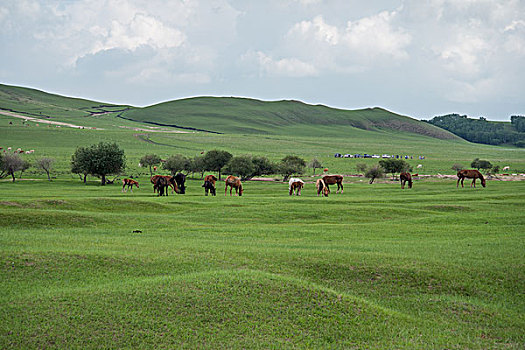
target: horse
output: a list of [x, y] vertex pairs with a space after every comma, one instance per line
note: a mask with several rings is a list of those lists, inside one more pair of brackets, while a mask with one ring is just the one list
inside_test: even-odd
[[[122, 192], [127, 192], [127, 191], [129, 188], [132, 193], [133, 185], [135, 185], [138, 189], [139, 187], [139, 183], [133, 179], [125, 178], [122, 180], [123, 185], [122, 190]], [[124, 188], [127, 186], [127, 189]]]
[[304, 185], [304, 181], [298, 178], [290, 178], [289, 183], [289, 194], [290, 196], [295, 192], [297, 196], [300, 196], [301, 194], [301, 189], [302, 189]]
[[407, 183], [408, 181], [408, 188], [412, 188], [412, 177], [410, 173], [406, 172], [401, 172], [400, 175], [401, 188], [404, 189], [406, 181]]
[[338, 193], [340, 188], [341, 192], [342, 195], [343, 191], [343, 176], [341, 175], [326, 175], [322, 177], [322, 178], [326, 187], [327, 187], [329, 192], [330, 192], [328, 185], [337, 184], [337, 188], [336, 193]]
[[239, 178], [231, 175], [230, 175], [226, 178], [225, 182], [226, 186], [225, 187], [225, 197], [227, 192], [228, 187], [230, 187], [230, 197], [232, 194], [232, 189], [236, 188], [235, 189], [236, 195], [242, 196], [243, 192], [243, 187], [241, 182]]
[[172, 193], [174, 192], [179, 193], [179, 189], [178, 188], [175, 180], [173, 176], [159, 175], [155, 175], [150, 178], [151, 183], [154, 185], [153, 190], [154, 188], [154, 193], [158, 191], [158, 195], [164, 195], [164, 190], [166, 193], [166, 197], [168, 194], [167, 186], [168, 188], [168, 186], [172, 188]]
[[457, 187], [459, 187], [459, 182], [461, 181], [462, 188], [464, 187], [463, 182], [465, 178], [472, 178], [473, 180], [471, 184], [471, 188], [472, 186], [476, 187], [475, 183], [476, 179], [478, 179], [479, 178], [483, 187], [486, 187], [486, 182], [483, 176], [478, 170], [472, 169], [466, 169], [458, 171], [457, 176], [458, 178], [457, 183]]
[[202, 186], [205, 190], [205, 195], [208, 196], [208, 192], [209, 192], [214, 196], [216, 195], [216, 191], [215, 184], [217, 180], [217, 178], [213, 175], [207, 175], [204, 179], [204, 183]]
[[179, 189], [179, 194], [185, 194], [185, 185], [186, 175], [185, 175], [181, 173], [177, 173], [174, 177], [175, 181], [176, 182]]
[[322, 193], [323, 196], [328, 197], [329, 191], [329, 189], [322, 178], [321, 178], [316, 181], [317, 195], [318, 196]]

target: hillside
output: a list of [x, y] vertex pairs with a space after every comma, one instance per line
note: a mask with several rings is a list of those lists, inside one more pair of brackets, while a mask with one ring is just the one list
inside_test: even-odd
[[318, 126], [333, 127], [339, 131], [348, 131], [354, 128], [363, 130], [405, 132], [413, 133], [443, 139], [453, 139], [458, 138], [450, 133], [434, 126], [408, 117], [399, 115], [380, 108], [373, 108], [358, 110], [342, 110], [320, 105], [311, 105], [296, 101], [262, 101], [253, 99], [229, 97], [197, 97], [166, 102], [143, 108], [136, 108], [125, 111], [121, 116], [127, 119], [143, 122], [204, 130], [212, 132], [223, 133], [252, 134], [292, 134], [297, 135], [309, 133]]

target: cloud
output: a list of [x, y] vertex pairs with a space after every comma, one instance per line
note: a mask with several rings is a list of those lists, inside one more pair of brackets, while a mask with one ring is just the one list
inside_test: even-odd
[[268, 55], [260, 51], [255, 52], [249, 52], [242, 56], [242, 60], [246, 62], [254, 61], [260, 69], [262, 75], [276, 76], [293, 77], [295, 78], [300, 77], [316, 76], [318, 73], [314, 66], [308, 63], [302, 61], [296, 58], [290, 58], [274, 59]]

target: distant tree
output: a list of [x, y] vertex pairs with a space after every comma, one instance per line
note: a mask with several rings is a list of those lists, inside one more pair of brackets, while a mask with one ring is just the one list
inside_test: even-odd
[[12, 177], [12, 182], [15, 182], [15, 172], [22, 170], [26, 166], [26, 162], [20, 157], [18, 153], [11, 153], [5, 154], [2, 158], [1, 167], [1, 171], [7, 175]]
[[457, 172], [465, 168], [460, 164], [456, 163], [450, 168], [453, 170]]
[[228, 174], [237, 175], [241, 177], [243, 181], [248, 177], [253, 176], [255, 168], [250, 155], [243, 155], [239, 156], [233, 156], [224, 168], [224, 171]]
[[194, 173], [198, 173], [200, 174], [200, 178], [202, 179], [206, 170], [205, 168], [204, 157], [202, 156], [196, 156], [192, 159], [190, 159], [189, 168], [188, 170], [193, 174]]
[[125, 167], [125, 158], [124, 151], [115, 143], [100, 142], [87, 148], [77, 148], [72, 157], [72, 172], [75, 173], [84, 174], [84, 183], [87, 173], [101, 178], [101, 185], [106, 185], [106, 175], [116, 174], [120, 173]]
[[525, 116], [520, 116], [514, 115], [516, 116], [511, 116], [511, 123], [514, 127], [516, 131], [521, 132], [525, 132]]
[[367, 170], [367, 166], [366, 163], [357, 163], [356, 166], [356, 170], [358, 173], [365, 174]]
[[316, 158], [314, 158], [308, 163], [308, 167], [313, 169], [313, 175], [315, 175], [315, 172], [317, 168], [321, 168], [322, 166], [321, 162]]
[[31, 164], [27, 161], [23, 159], [22, 160], [22, 164], [19, 170], [20, 172], [19, 178], [21, 179], [22, 177], [23, 172], [31, 167]]
[[36, 167], [44, 171], [47, 175], [49, 181], [51, 181], [50, 173], [52, 169], [53, 165], [55, 161], [53, 158], [46, 157], [42, 157], [36, 160]]
[[369, 184], [372, 184], [376, 178], [380, 178], [384, 176], [384, 171], [382, 167], [378, 165], [374, 166], [373, 166], [367, 170], [366, 169], [365, 176], [366, 177], [370, 179]]
[[80, 179], [86, 184], [87, 175], [90, 173], [91, 163], [93, 159], [90, 153], [92, 149], [85, 147], [78, 147], [75, 152], [72, 156], [71, 163], [71, 172], [79, 175]]
[[176, 175], [176, 173], [177, 173], [184, 170], [189, 170], [191, 167], [191, 163], [190, 159], [180, 154], [176, 154], [167, 158], [167, 159], [163, 164], [163, 169], [168, 170], [170, 171], [172, 176]]
[[143, 165], [144, 166], [149, 166], [150, 176], [153, 176], [152, 167], [158, 166], [161, 162], [161, 158], [158, 155], [152, 154], [147, 154], [149, 155], [145, 155], [140, 159], [139, 163]]
[[303, 173], [306, 166], [305, 160], [297, 156], [292, 155], [288, 155], [282, 159], [278, 167], [279, 169], [279, 173], [284, 176], [283, 181], [287, 181], [290, 176], [294, 174], [299, 174]]
[[486, 171], [490, 170], [492, 167], [492, 163], [491, 165], [490, 161], [485, 160], [481, 160], [478, 158], [477, 158], [472, 161], [471, 166], [473, 168], [477, 168], [475, 169], [480, 170], [482, 169]]
[[409, 164], [403, 160], [401, 159], [384, 159], [386, 160], [381, 160], [379, 161], [379, 165], [383, 168], [385, 172], [393, 174], [392, 175], [392, 179], [394, 180], [395, 178], [395, 174], [398, 173], [405, 171], [410, 171], [412, 170]]
[[226, 151], [218, 150], [212, 150], [207, 152], [204, 156], [204, 162], [206, 170], [210, 171], [214, 171], [218, 172], [219, 181], [221, 179], [221, 169], [229, 162], [232, 157], [232, 154]]
[[254, 166], [254, 170], [250, 178], [256, 176], [273, 174], [276, 172], [277, 166], [267, 158], [263, 156], [256, 156], [252, 157], [252, 162]]

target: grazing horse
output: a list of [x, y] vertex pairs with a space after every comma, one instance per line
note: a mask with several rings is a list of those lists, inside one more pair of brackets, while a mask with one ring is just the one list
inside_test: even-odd
[[407, 183], [408, 181], [408, 188], [412, 188], [412, 177], [410, 173], [406, 172], [401, 172], [400, 175], [401, 188], [404, 189], [406, 181]]
[[[138, 189], [139, 187], [139, 183], [133, 179], [125, 178], [122, 180], [123, 185], [122, 190], [122, 192], [127, 192], [127, 191], [129, 188], [132, 193], [133, 186], [135, 185]], [[124, 188], [127, 186], [127, 189]]]
[[230, 187], [230, 197], [232, 194], [232, 189], [236, 188], [235, 189], [236, 195], [242, 196], [243, 192], [243, 187], [241, 182], [239, 178], [231, 175], [230, 175], [226, 178], [225, 182], [226, 186], [225, 187], [225, 197], [227, 192], [228, 187]]
[[290, 178], [289, 183], [289, 194], [290, 196], [295, 192], [297, 196], [300, 196], [301, 195], [301, 191], [304, 185], [304, 181], [298, 178]]
[[328, 197], [329, 191], [329, 189], [322, 178], [321, 178], [316, 181], [317, 194], [318, 196], [322, 193], [323, 196]]
[[466, 169], [458, 171], [457, 176], [458, 178], [457, 183], [457, 187], [459, 187], [459, 183], [461, 180], [461, 184], [463, 188], [463, 182], [465, 178], [472, 178], [473, 180], [471, 184], [471, 188], [472, 186], [476, 187], [475, 183], [476, 179], [478, 179], [479, 178], [483, 187], [486, 187], [486, 182], [483, 176], [478, 170], [470, 169]]
[[330, 192], [328, 185], [337, 184], [337, 188], [336, 193], [338, 193], [340, 188], [341, 192], [342, 195], [343, 191], [343, 176], [341, 175], [326, 175], [322, 177], [322, 178], [326, 187], [327, 187], [329, 192]]
[[153, 175], [150, 180], [153, 185], [154, 193], [156, 192], [160, 195], [164, 195], [164, 190], [166, 193], [166, 197], [168, 194], [167, 186], [168, 188], [168, 186], [172, 188], [172, 193], [174, 192], [179, 193], [179, 189], [178, 188], [175, 180], [174, 177], [170, 176], [160, 175]]
[[181, 173], [177, 173], [174, 177], [175, 181], [176, 182], [179, 189], [179, 194], [185, 194], [185, 185], [186, 175], [185, 175]]
[[205, 195], [208, 196], [208, 192], [209, 192], [214, 196], [216, 195], [216, 191], [215, 184], [217, 180], [217, 178], [213, 175], [207, 175], [204, 179], [204, 184], [201, 186], [205, 188]]

